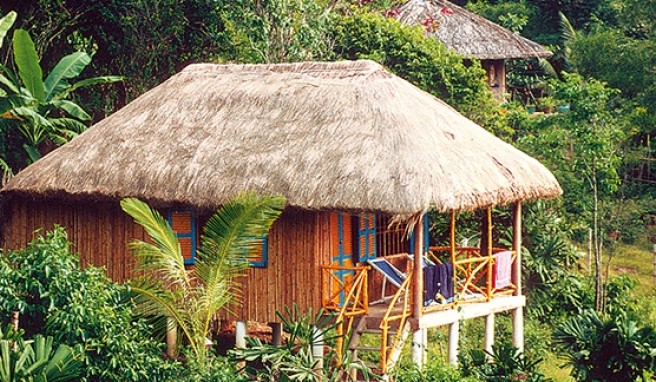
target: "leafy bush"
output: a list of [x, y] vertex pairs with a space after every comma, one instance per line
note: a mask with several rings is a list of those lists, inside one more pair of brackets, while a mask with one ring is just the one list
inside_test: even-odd
[[557, 347], [563, 352], [568, 364], [572, 367], [571, 375], [579, 381], [592, 382], [592, 381], [609, 382], [649, 381], [656, 370], [656, 330], [650, 326], [639, 327], [637, 322], [627, 317], [625, 313], [617, 309], [612, 309], [607, 316], [591, 310], [586, 311], [580, 315], [569, 319], [554, 331], [553, 339]]
[[264, 343], [257, 338], [247, 338], [248, 346], [244, 349], [236, 349], [233, 354], [237, 361], [257, 362], [261, 364], [262, 368], [247, 367], [245, 371], [249, 378], [264, 381], [352, 381], [351, 372], [360, 372], [366, 381], [375, 376], [361, 361], [351, 361], [349, 354], [345, 353], [340, 360], [335, 349], [331, 348], [327, 354], [322, 354], [323, 367], [318, 366], [320, 361], [313, 353], [312, 346], [321, 339], [327, 343], [335, 339], [334, 330], [337, 324], [330, 324], [332, 317], [326, 314], [321, 310], [314, 314], [311, 308], [305, 315], [299, 312], [298, 308], [295, 304], [292, 310], [287, 308], [284, 314], [276, 312], [281, 321], [283, 330], [290, 335], [281, 346]]
[[422, 382], [429, 381], [452, 382], [459, 382], [476, 381], [472, 378], [464, 377], [457, 369], [450, 365], [446, 365], [439, 359], [437, 357], [429, 359], [429, 360], [423, 369], [420, 369], [413, 363], [400, 364], [391, 371], [390, 374], [395, 382]]
[[150, 338], [148, 326], [142, 321], [133, 319], [128, 290], [124, 287], [110, 282], [99, 268], [89, 267], [81, 271], [78, 256], [70, 252], [70, 243], [63, 228], [58, 227], [44, 235], [39, 234], [24, 250], [10, 251], [7, 255], [8, 261], [14, 266], [15, 272], [11, 275], [15, 288], [12, 297], [17, 303], [7, 308], [21, 310], [21, 327], [26, 328], [28, 337], [39, 332], [53, 337], [56, 343], [69, 345], [83, 360], [85, 367], [84, 380], [122, 381], [163, 380], [179, 368], [177, 364], [165, 362], [162, 358], [161, 344]]
[[461, 371], [466, 376], [473, 376], [477, 377], [483, 381], [496, 382], [515, 381], [542, 382], [546, 381], [545, 377], [538, 371], [538, 366], [542, 359], [531, 360], [526, 355], [507, 343], [500, 343], [497, 345], [493, 346], [493, 353], [488, 353], [479, 349], [470, 350], [469, 352], [460, 358]]
[[63, 382], [75, 379], [82, 373], [81, 361], [75, 359], [72, 349], [64, 345], [59, 345], [53, 353], [53, 341], [52, 337], [45, 338], [38, 334], [33, 341], [20, 340], [16, 343], [8, 340], [0, 340], [0, 382], [17, 382], [32, 381], [41, 382], [54, 381]]

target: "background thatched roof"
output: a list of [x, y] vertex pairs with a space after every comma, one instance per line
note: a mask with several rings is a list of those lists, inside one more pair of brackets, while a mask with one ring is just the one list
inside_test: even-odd
[[397, 8], [396, 8], [398, 20], [409, 25], [421, 25], [427, 30], [427, 34], [439, 40], [450, 49], [469, 58], [486, 59], [498, 59], [544, 57], [548, 57], [552, 54], [542, 46], [508, 30], [486, 19], [445, 0], [410, 0]]
[[440, 210], [469, 209], [521, 200], [559, 195], [561, 190], [553, 175], [537, 161], [498, 139], [436, 98], [388, 72], [372, 61], [267, 65], [192, 65], [21, 172], [6, 185], [4, 191], [44, 195], [65, 193], [69, 197], [83, 196], [114, 197], [134, 196], [157, 202], [180, 203], [214, 209], [237, 191], [246, 190], [285, 195], [291, 205], [313, 209], [370, 210], [404, 214], [423, 211], [433, 204]]

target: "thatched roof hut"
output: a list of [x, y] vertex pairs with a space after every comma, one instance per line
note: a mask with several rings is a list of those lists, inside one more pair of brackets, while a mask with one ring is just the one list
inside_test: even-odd
[[452, 50], [469, 58], [474, 58], [482, 60], [489, 60], [519, 58], [549, 57], [551, 53], [542, 46], [465, 9], [445, 0], [410, 0], [395, 9], [398, 20], [409, 25], [424, 25], [428, 35], [437, 39]]
[[285, 195], [290, 205], [311, 209], [382, 211], [397, 214], [408, 214], [426, 210], [432, 205], [441, 211], [474, 209], [485, 206], [559, 195], [561, 190], [553, 175], [537, 161], [487, 132], [435, 97], [417, 88], [371, 61], [261, 65], [192, 65], [24, 170], [8, 182], [3, 192], [45, 196], [65, 194], [67, 198], [119, 198], [133, 196], [156, 202], [177, 203], [203, 208], [214, 208], [238, 191], [248, 190]]

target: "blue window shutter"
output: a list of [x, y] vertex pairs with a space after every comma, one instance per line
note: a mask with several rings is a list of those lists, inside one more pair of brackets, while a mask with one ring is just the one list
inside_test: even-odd
[[262, 243], [260, 257], [259, 259], [252, 261], [249, 262], [250, 266], [259, 268], [263, 268], [267, 266], [268, 264], [268, 233], [262, 236]]
[[368, 260], [376, 258], [377, 254], [376, 221], [376, 215], [372, 213], [368, 214], [364, 214], [359, 217], [359, 222], [357, 239], [358, 249], [358, 258], [359, 262], [365, 262]]
[[167, 221], [174, 231], [179, 242], [184, 259], [184, 265], [190, 265], [195, 264], [197, 245], [197, 218], [195, 212], [190, 209], [171, 209], [166, 212], [167, 217]]

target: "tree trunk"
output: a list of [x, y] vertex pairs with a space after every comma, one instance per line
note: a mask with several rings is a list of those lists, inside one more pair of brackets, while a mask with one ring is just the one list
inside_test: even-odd
[[598, 192], [595, 172], [596, 168], [593, 168], [592, 173], [593, 203], [593, 248], [594, 254], [596, 275], [595, 290], [595, 310], [602, 312], [604, 308], [603, 287], [602, 255], [601, 250], [598, 219]]

